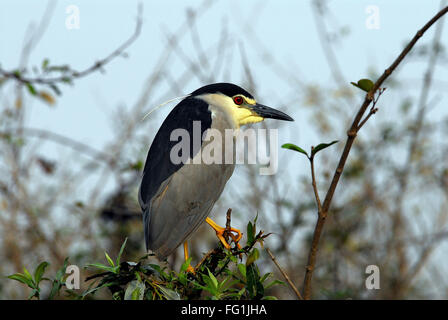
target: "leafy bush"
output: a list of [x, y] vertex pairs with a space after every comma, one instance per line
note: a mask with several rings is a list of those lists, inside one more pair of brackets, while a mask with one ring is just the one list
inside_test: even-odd
[[93, 298], [97, 291], [107, 288], [114, 300], [171, 300], [210, 299], [215, 300], [276, 299], [275, 297], [265, 295], [268, 288], [284, 282], [277, 280], [270, 280], [272, 273], [261, 275], [256, 262], [259, 257], [259, 250], [255, 247], [257, 243], [263, 246], [263, 240], [270, 234], [264, 235], [262, 231], [256, 232], [256, 220], [248, 223], [246, 245], [241, 248], [235, 245], [231, 250], [225, 249], [221, 244], [216, 248], [205, 255], [196, 267], [194, 273], [187, 271], [191, 258], [184, 262], [179, 272], [168, 269], [159, 265], [145, 262], [150, 255], [145, 255], [136, 262], [120, 261], [128, 239], [125, 240], [115, 261], [105, 252], [107, 264], [97, 263], [88, 264], [85, 268], [92, 268], [99, 272], [85, 279], [91, 284], [82, 294], [67, 288], [65, 281], [68, 276], [65, 272], [68, 265], [68, 258], [66, 258], [62, 267], [58, 271], [53, 279], [43, 277], [49, 262], [40, 263], [32, 276], [25, 267], [24, 273], [16, 273], [7, 278], [18, 281], [28, 286], [32, 291], [28, 298], [41, 299], [41, 291], [39, 284], [43, 281], [49, 281], [53, 283], [47, 299], [52, 299], [61, 295], [61, 289], [65, 288], [66, 297], [73, 299]]

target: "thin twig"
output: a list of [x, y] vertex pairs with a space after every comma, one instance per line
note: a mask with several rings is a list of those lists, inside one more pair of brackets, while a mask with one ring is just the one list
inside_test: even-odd
[[56, 83], [66, 83], [74, 79], [84, 77], [96, 71], [101, 69], [112, 60], [118, 56], [123, 55], [125, 50], [137, 39], [140, 34], [142, 25], [142, 7], [140, 3], [138, 10], [138, 14], [136, 26], [133, 34], [123, 43], [119, 47], [104, 58], [99, 60], [89, 67], [81, 71], [77, 71], [69, 68], [66, 73], [64, 73], [60, 76], [48, 78], [40, 77], [32, 78], [28, 78], [15, 71], [9, 71], [3, 70], [0, 66], [0, 75], [5, 78], [14, 79], [23, 84], [30, 84], [53, 85]]
[[0, 131], [0, 138], [5, 138], [17, 134], [18, 131], [25, 135], [47, 140], [52, 141], [61, 145], [67, 147], [71, 148], [76, 151], [87, 155], [91, 157], [95, 160], [101, 163], [109, 163], [113, 160], [109, 155], [101, 151], [97, 150], [90, 146], [86, 144], [80, 142], [73, 139], [48, 130], [36, 128], [30, 128], [22, 127], [20, 128], [12, 129], [8, 131]]
[[[423, 248], [421, 254], [417, 260], [416, 269], [409, 266], [410, 263], [407, 258], [402, 246], [395, 244], [394, 237], [399, 238], [406, 234], [405, 226], [406, 222], [403, 218], [403, 208], [405, 197], [407, 193], [409, 185], [409, 179], [412, 173], [414, 161], [413, 160], [419, 146], [420, 137], [423, 127], [428, 105], [428, 98], [432, 82], [437, 60], [440, 54], [439, 45], [443, 28], [443, 20], [436, 27], [432, 44], [432, 50], [424, 76], [424, 80], [420, 95], [418, 102], [418, 109], [415, 118], [408, 147], [408, 151], [404, 167], [398, 179], [399, 187], [395, 201], [396, 207], [393, 213], [391, 227], [393, 237], [389, 243], [395, 248], [398, 268], [402, 276], [396, 284], [395, 289], [396, 297], [400, 297], [406, 288], [414, 278], [418, 271], [432, 252], [432, 248]], [[446, 6], [446, 0], [441, 0], [441, 7]]]
[[226, 216], [226, 225], [224, 234], [224, 238], [225, 237], [227, 241], [230, 234], [231, 230], [231, 216], [232, 210], [230, 207], [227, 211]]
[[370, 110], [368, 115], [362, 120], [358, 126], [357, 131], [359, 131], [372, 115], [374, 115], [378, 110], [378, 108], [376, 108], [376, 104], [382, 94], [386, 89], [387, 88], [380, 88], [378, 92], [378, 95], [376, 99], [374, 97], [373, 101], [372, 106]]
[[[310, 164], [312, 180], [312, 185], [318, 209], [318, 215], [321, 216], [322, 214], [322, 206], [318, 191], [317, 187], [316, 176], [315, 178], [314, 159], [314, 154], [308, 159], [310, 160]], [[312, 149], [313, 151], [313, 146]]]
[[391, 75], [411, 50], [416, 43], [431, 26], [444, 15], [448, 12], [448, 6], [440, 11], [420, 29], [392, 64], [384, 72], [381, 76], [375, 83], [373, 87], [366, 95], [363, 103], [359, 109], [354, 119], [352, 124], [347, 133], [347, 139], [346, 143], [325, 198], [322, 207], [322, 213], [318, 218], [314, 231], [305, 274], [303, 286], [304, 298], [309, 300], [311, 296], [311, 282], [313, 273], [315, 266], [319, 242], [325, 222], [332, 200], [334, 194], [352, 146], [359, 130], [359, 126], [368, 107], [374, 99], [374, 95], [387, 78]]
[[277, 261], [275, 257], [272, 253], [269, 248], [265, 247], [265, 249], [271, 258], [274, 263], [282, 274], [285, 279], [288, 283], [291, 288], [295, 293], [299, 300], [303, 300], [303, 298], [299, 291], [295, 286], [287, 274], [282, 268]]

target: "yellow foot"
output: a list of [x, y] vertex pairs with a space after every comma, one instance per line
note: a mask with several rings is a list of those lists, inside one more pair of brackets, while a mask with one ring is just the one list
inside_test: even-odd
[[[185, 261], [187, 261], [189, 257], [188, 252], [188, 244], [186, 240], [184, 243], [184, 255]], [[186, 272], [190, 273], [195, 274], [195, 270], [194, 269], [191, 265], [192, 264], [189, 264], [186, 270]]]
[[195, 274], [195, 269], [190, 265], [189, 265], [186, 270], [186, 272], [190, 273]]
[[[215, 231], [218, 238], [224, 246], [225, 248], [229, 249], [231, 248], [229, 244], [223, 236], [226, 230], [226, 228], [224, 228], [215, 223], [214, 221], [207, 217], [206, 221]], [[241, 240], [242, 234], [239, 230], [234, 228], [230, 228], [230, 233], [229, 235], [235, 243], [238, 249], [241, 249], [241, 245], [240, 247], [239, 243], [240, 238]]]

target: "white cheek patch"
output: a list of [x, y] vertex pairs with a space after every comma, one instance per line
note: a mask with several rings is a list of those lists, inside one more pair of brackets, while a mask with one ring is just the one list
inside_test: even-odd
[[[234, 123], [234, 127], [238, 128], [242, 125], [260, 122], [264, 119], [252, 111], [244, 107], [243, 106], [239, 107], [234, 104], [233, 99], [227, 96], [220, 94], [205, 94], [197, 97], [203, 100], [211, 106], [214, 106], [209, 108], [212, 112], [212, 119], [220, 116], [218, 111], [213, 108], [218, 108]], [[247, 102], [255, 105], [255, 100], [251, 99]]]

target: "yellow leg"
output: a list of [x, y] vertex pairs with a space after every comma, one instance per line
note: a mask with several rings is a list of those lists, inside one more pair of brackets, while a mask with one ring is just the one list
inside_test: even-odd
[[[223, 235], [225, 230], [226, 229], [222, 227], [217, 224], [211, 219], [207, 217], [206, 221], [215, 231], [218, 238], [224, 246], [225, 248], [230, 249], [230, 246], [225, 239]], [[234, 228], [230, 228], [230, 236], [236, 244], [239, 249], [242, 247], [238, 243], [242, 236], [242, 234], [239, 230]]]
[[[188, 245], [186, 240], [184, 243], [184, 255], [185, 261], [189, 258], [188, 251]], [[195, 273], [194, 268], [190, 265], [188, 266], [186, 271], [189, 272], [193, 273], [193, 274]]]

